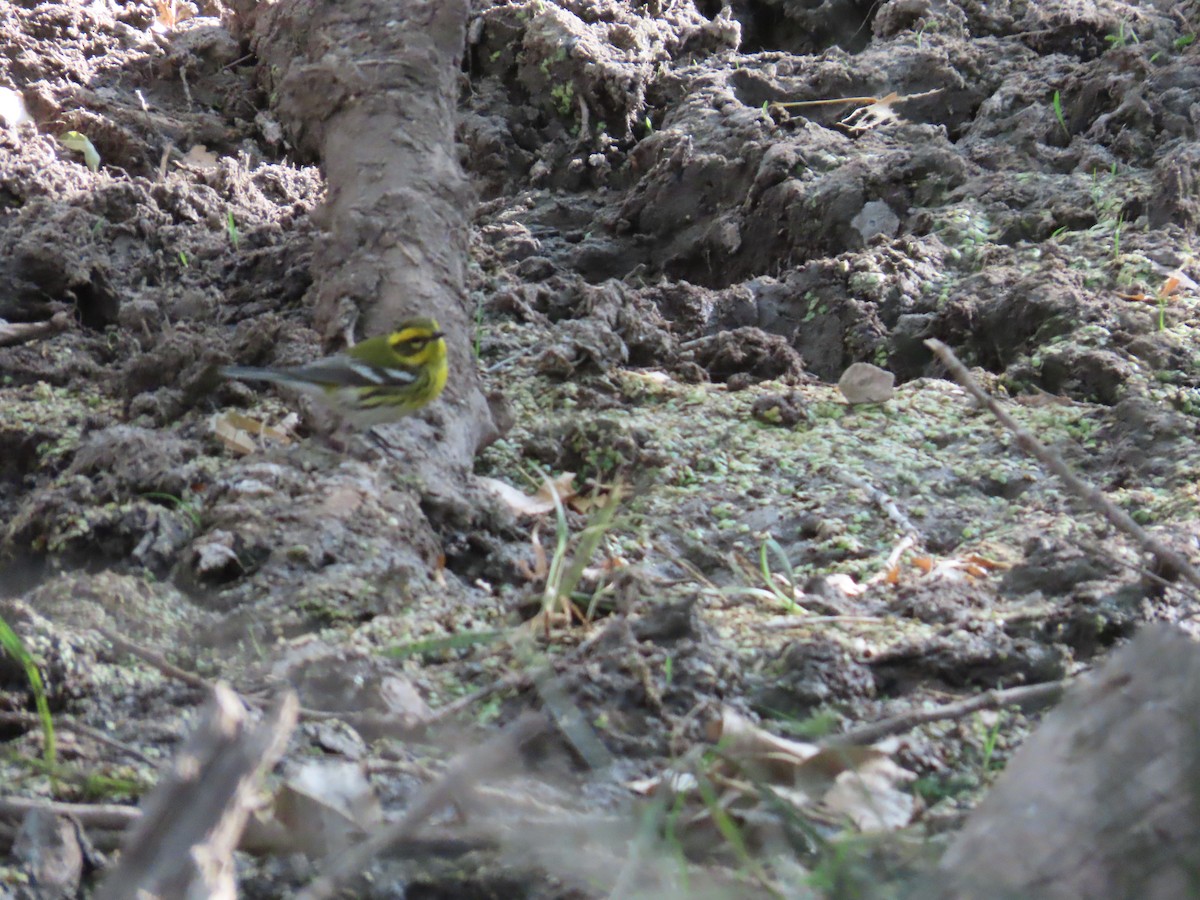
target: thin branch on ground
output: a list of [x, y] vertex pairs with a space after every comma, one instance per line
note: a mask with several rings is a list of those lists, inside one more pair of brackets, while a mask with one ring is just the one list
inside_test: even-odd
[[125, 652], [141, 660], [168, 677], [179, 681], [209, 693], [214, 690], [215, 685], [200, 676], [182, 669], [169, 662], [162, 656], [156, 652], [129, 641], [104, 627], [98, 627], [96, 631], [117, 649]]
[[35, 809], [43, 810], [55, 816], [72, 817], [86, 828], [123, 831], [141, 818], [141, 811], [135, 807], [116, 804], [83, 804], [14, 797], [0, 797], [0, 820], [19, 820]]
[[895, 524], [901, 528], [906, 536], [911, 536], [916, 545], [923, 545], [924, 542], [919, 530], [888, 494], [876, 488], [858, 475], [841, 469], [831, 468], [830, 473], [835, 480], [865, 493], [870, 501], [877, 505]]
[[854, 624], [886, 624], [887, 619], [881, 616], [859, 615], [820, 615], [816, 616], [784, 616], [752, 621], [749, 625], [754, 629], [767, 631], [788, 630], [819, 624], [839, 623]]
[[[109, 736], [98, 730], [68, 718], [55, 715], [53, 724], [57, 730], [72, 732], [86, 737], [96, 742], [114, 749], [151, 767], [159, 765], [160, 761], [153, 759], [134, 747]], [[41, 727], [42, 721], [38, 714], [25, 712], [0, 712], [0, 724], [10, 724], [35, 727]]]
[[60, 311], [53, 314], [51, 318], [42, 322], [20, 323], [10, 323], [0, 320], [0, 347], [20, 344], [51, 336], [69, 329], [73, 325], [74, 319], [70, 312]]
[[1052, 705], [1075, 679], [1067, 678], [1059, 681], [1023, 686], [1001, 690], [990, 690], [971, 698], [931, 709], [920, 709], [857, 728], [831, 738], [826, 744], [835, 746], [869, 744], [888, 736], [909, 731], [913, 728], [930, 722], [960, 719], [980, 710], [1016, 706], [1026, 709]]
[[1142, 549], [1154, 556], [1167, 571], [1178, 573], [1194, 586], [1200, 589], [1200, 573], [1181, 555], [1151, 535], [1122, 510], [1114, 504], [1099, 490], [1079, 477], [1060, 456], [1048, 448], [1016, 422], [974, 379], [948, 346], [935, 338], [924, 342], [939, 358], [958, 382], [1007, 429], [1013, 434], [1022, 450], [1033, 456], [1060, 479], [1068, 490], [1105, 518], [1112, 526], [1135, 540]]

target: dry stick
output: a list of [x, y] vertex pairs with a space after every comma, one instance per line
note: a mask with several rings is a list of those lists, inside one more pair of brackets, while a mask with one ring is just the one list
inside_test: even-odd
[[834, 470], [830, 474], [835, 479], [850, 487], [860, 490], [874, 503], [897, 525], [901, 528], [906, 535], [911, 535], [916, 543], [924, 544], [919, 530], [908, 517], [899, 508], [891, 497], [884, 492], [876, 488], [861, 477], [848, 471]]
[[49, 320], [30, 323], [9, 323], [0, 321], [0, 346], [8, 346], [28, 342], [64, 331], [71, 327], [73, 323], [73, 316], [69, 313], [62, 310], [53, 314]]
[[888, 620], [881, 616], [859, 615], [820, 615], [816, 616], [785, 616], [753, 621], [750, 627], [760, 630], [770, 631], [795, 629], [816, 624], [836, 623], [859, 624], [886, 624]]
[[42, 810], [57, 816], [73, 817], [86, 827], [107, 830], [123, 831], [141, 818], [141, 812], [137, 807], [114, 804], [83, 804], [14, 797], [0, 797], [0, 819], [22, 819], [32, 810]]
[[[154, 767], [158, 766], [160, 761], [155, 760], [133, 747], [84, 724], [59, 717], [53, 719], [56, 730], [72, 732], [85, 736], [96, 742], [113, 748], [147, 765]], [[35, 727], [41, 726], [41, 719], [36, 713], [14, 712], [0, 712], [0, 724], [16, 724]]]
[[1155, 556], [1164, 567], [1181, 575], [1196, 587], [1200, 589], [1200, 575], [1185, 558], [1149, 534], [1126, 513], [1117, 507], [1099, 490], [1076, 475], [1066, 462], [1025, 430], [1009, 415], [974, 380], [966, 368], [946, 345], [937, 339], [928, 339], [923, 343], [934, 352], [960, 384], [1003, 425], [1014, 435], [1020, 447], [1060, 478], [1069, 490], [1103, 516], [1110, 524], [1136, 541], [1143, 550]]
[[[861, 97], [831, 98], [806, 101], [771, 101], [771, 105], [787, 109], [794, 108], [803, 108], [815, 106], [840, 105], [848, 104], [867, 105], [879, 103], [883, 98], [875, 96], [863, 96]], [[943, 88], [937, 88], [909, 95], [898, 96], [894, 102], [900, 102], [932, 96], [941, 92]]]
[[1075, 679], [1067, 678], [1059, 681], [1028, 685], [1002, 690], [990, 690], [969, 699], [926, 710], [915, 710], [854, 729], [832, 738], [826, 743], [830, 746], [868, 744], [890, 735], [905, 732], [919, 725], [935, 721], [959, 719], [979, 710], [1012, 706], [1027, 708], [1051, 705]]
[[514, 760], [522, 745], [545, 732], [549, 726], [548, 717], [537, 713], [526, 713], [493, 738], [460, 754], [447, 768], [441, 779], [420, 792], [402, 818], [379, 831], [357, 846], [342, 854], [334, 864], [298, 895], [297, 900], [325, 900], [335, 894], [339, 886], [365, 870], [370, 861], [396, 844], [411, 838], [414, 832], [437, 811], [451, 802], [466, 789]]
[[209, 693], [214, 690], [214, 685], [200, 676], [182, 669], [170, 663], [158, 653], [124, 639], [107, 628], [97, 627], [97, 632], [117, 648], [145, 662], [167, 676]]

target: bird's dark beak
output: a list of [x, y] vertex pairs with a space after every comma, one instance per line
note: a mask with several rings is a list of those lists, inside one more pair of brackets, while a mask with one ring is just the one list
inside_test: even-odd
[[431, 337], [434, 340], [442, 338], [445, 336], [445, 333], [441, 331], [434, 331]]

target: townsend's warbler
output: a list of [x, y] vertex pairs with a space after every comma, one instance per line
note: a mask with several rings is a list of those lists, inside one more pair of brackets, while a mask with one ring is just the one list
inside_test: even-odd
[[403, 320], [392, 334], [373, 337], [355, 344], [342, 353], [301, 366], [284, 368], [223, 367], [218, 371], [227, 378], [280, 383], [308, 393], [323, 401], [344, 421], [362, 427], [393, 421], [415, 412], [432, 402], [444, 389], [448, 374], [446, 345], [436, 320], [422, 317]]

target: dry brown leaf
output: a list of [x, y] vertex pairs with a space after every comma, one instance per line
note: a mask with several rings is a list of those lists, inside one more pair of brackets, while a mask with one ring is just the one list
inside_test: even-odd
[[166, 33], [173, 29], [180, 23], [194, 17], [195, 11], [191, 4], [174, 0], [155, 0], [154, 5], [156, 11], [150, 30], [160, 33]]
[[165, 31], [173, 29], [177, 22], [176, 0], [154, 0], [155, 14], [152, 24], [152, 30]]
[[852, 132], [857, 133], [872, 129], [884, 124], [888, 124], [900, 121], [900, 115], [891, 107], [902, 98], [894, 91], [884, 97], [876, 100], [870, 105], [855, 109], [838, 122]]
[[282, 826], [293, 850], [314, 855], [323, 855], [348, 847], [364, 833], [377, 826], [382, 819], [382, 809], [360, 763], [325, 760], [314, 760], [301, 763], [292, 770], [275, 798], [272, 812], [274, 820]]
[[532, 531], [530, 542], [534, 559], [532, 567], [525, 559], [518, 560], [516, 565], [522, 576], [531, 582], [544, 580], [547, 576], [549, 571], [549, 560], [540, 539], [539, 528], [535, 525]]
[[396, 718], [403, 729], [414, 729], [430, 721], [433, 717], [433, 712], [413, 683], [406, 678], [392, 675], [384, 678], [380, 686], [380, 695], [390, 715]]
[[836, 573], [829, 576], [825, 579], [825, 583], [829, 586], [836, 588], [844, 594], [850, 597], [858, 596], [864, 593], [868, 589], [863, 585], [857, 583], [852, 576], [844, 573]]
[[211, 430], [228, 449], [243, 456], [252, 453], [260, 448], [262, 439], [288, 444], [292, 441], [291, 434], [283, 427], [270, 426], [251, 417], [235, 412], [226, 412], [213, 417], [210, 423]]
[[706, 726], [706, 736], [714, 743], [719, 743], [727, 757], [739, 763], [762, 769], [773, 779], [790, 783], [797, 769], [822, 750], [817, 745], [781, 738], [758, 727], [732, 708], [724, 706], [719, 717]]
[[565, 503], [577, 495], [573, 484], [575, 473], [564, 473], [554, 479], [545, 479], [536, 494], [528, 495], [500, 480], [486, 477], [479, 480], [481, 485], [504, 503], [515, 515], [524, 517], [542, 515], [555, 509], [554, 496], [556, 492], [561, 503]]
[[848, 817], [861, 832], [890, 831], [905, 827], [911, 821], [915, 808], [915, 798], [899, 786], [915, 779], [915, 774], [881, 755], [837, 776], [835, 786], [824, 795], [823, 805], [832, 812]]
[[1140, 302], [1159, 303], [1164, 301], [1179, 292], [1182, 287], [1192, 291], [1200, 290], [1200, 286], [1194, 281], [1181, 271], [1177, 270], [1169, 275], [1154, 295], [1149, 295], [1143, 292], [1139, 292], [1130, 294], [1118, 293], [1117, 296], [1122, 299]]
[[926, 556], [912, 558], [913, 565], [923, 574], [934, 577], [953, 580], [960, 579], [963, 574], [973, 578], [982, 578], [994, 571], [1006, 568], [1003, 563], [975, 554], [970, 554], [961, 560], [951, 559], [940, 560]]
[[217, 169], [219, 163], [219, 156], [206, 148], [203, 144], [194, 144], [183, 156], [183, 163], [193, 168], [204, 171]]
[[689, 793], [695, 790], [698, 785], [698, 781], [694, 774], [687, 772], [670, 771], [659, 775], [635, 780], [626, 783], [626, 787], [635, 793], [644, 796], [653, 796], [665, 787], [673, 794]]
[[867, 105], [854, 110], [838, 122], [853, 133], [857, 134], [883, 125], [904, 121], [894, 108], [897, 104], [934, 95], [940, 92], [942, 88], [936, 88], [932, 90], [901, 96], [894, 91], [881, 98], [853, 98], [853, 102], [871, 101]]

